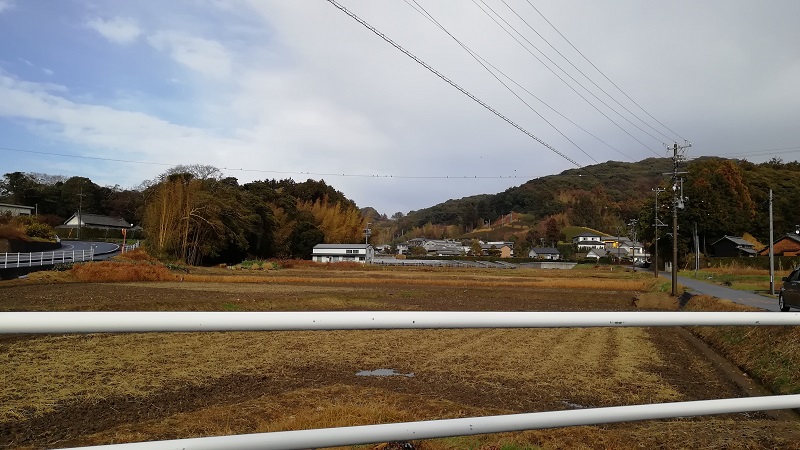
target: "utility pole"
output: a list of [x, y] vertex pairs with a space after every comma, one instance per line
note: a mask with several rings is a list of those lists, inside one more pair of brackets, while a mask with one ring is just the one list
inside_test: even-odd
[[677, 176], [687, 172], [678, 172], [679, 163], [685, 159], [683, 153], [686, 148], [691, 147], [690, 143], [686, 142], [684, 146], [679, 146], [676, 142], [673, 146], [673, 171], [671, 174], [673, 194], [673, 247], [672, 270], [672, 295], [677, 297], [677, 259], [678, 253], [677, 249], [678, 235], [678, 208], [683, 209], [685, 206], [682, 191], [682, 180]]
[[658, 216], [659, 209], [658, 208], [658, 197], [660, 193], [666, 191], [661, 187], [652, 189], [655, 193], [655, 202], [654, 221], [653, 225], [655, 229], [654, 242], [654, 257], [653, 261], [654, 271], [654, 275], [657, 279], [658, 275], [658, 227], [665, 226], [659, 219]]
[[79, 201], [78, 218], [77, 239], [81, 240], [80, 239], [81, 237], [82, 215], [82, 199], [84, 195], [82, 192], [82, 188], [81, 186], [78, 196], [79, 194]]
[[699, 267], [700, 261], [699, 248], [698, 233], [697, 228], [697, 224], [695, 221], [694, 226], [694, 243], [695, 265], [695, 278], [697, 278]]
[[635, 219], [631, 219], [628, 225], [631, 227], [631, 237], [633, 241], [631, 248], [631, 264], [632, 264], [631, 268], [635, 273], [636, 261], [635, 257], [636, 255], [636, 226], [639, 220]]
[[771, 188], [769, 191], [769, 240], [769, 252], [770, 274], [770, 291], [771, 295], [775, 295], [774, 282], [774, 251], [773, 244], [774, 240], [773, 235], [773, 194]]
[[371, 223], [367, 223], [367, 224], [364, 231], [365, 239], [365, 245], [368, 245], [368, 241], [370, 236], [371, 236], [371, 229], [368, 227], [372, 224]]

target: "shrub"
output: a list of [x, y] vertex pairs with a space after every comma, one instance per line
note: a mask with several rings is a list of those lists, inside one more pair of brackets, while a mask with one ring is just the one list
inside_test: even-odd
[[30, 216], [11, 216], [7, 214], [1, 216], [0, 221], [0, 238], [9, 239], [18, 239], [28, 241], [32, 238], [47, 239], [54, 239], [55, 235], [53, 228], [46, 224], [39, 222], [36, 217]]

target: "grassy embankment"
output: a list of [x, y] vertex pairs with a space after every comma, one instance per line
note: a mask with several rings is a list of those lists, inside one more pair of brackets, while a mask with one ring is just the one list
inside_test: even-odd
[[[800, 327], [769, 327], [763, 326], [753, 327], [695, 327], [691, 330], [708, 343], [729, 360], [734, 363], [755, 379], [777, 394], [800, 394]], [[692, 311], [757, 311], [757, 309], [706, 296], [695, 296], [686, 305], [685, 310]]]

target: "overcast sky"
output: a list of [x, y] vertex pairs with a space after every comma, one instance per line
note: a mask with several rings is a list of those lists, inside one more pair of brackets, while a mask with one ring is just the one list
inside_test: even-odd
[[[427, 207], [451, 198], [501, 191], [536, 177], [609, 160], [634, 161], [667, 154], [664, 146], [687, 139], [693, 143], [686, 156], [725, 155], [758, 162], [777, 156], [787, 161], [800, 159], [800, 1], [751, 1], [529, 0], [339, 0], [347, 8], [426, 63], [551, 147], [546, 146], [499, 118], [324, 0], [143, 0], [132, 2], [77, 0], [0, 0], [0, 172], [24, 171], [87, 177], [99, 184], [132, 187], [178, 164], [215, 165], [242, 183], [265, 178], [323, 179], [363, 207], [372, 206], [387, 215]], [[485, 67], [424, 15], [425, 11], [484, 61]], [[623, 91], [624, 95], [574, 49], [576, 48]]]

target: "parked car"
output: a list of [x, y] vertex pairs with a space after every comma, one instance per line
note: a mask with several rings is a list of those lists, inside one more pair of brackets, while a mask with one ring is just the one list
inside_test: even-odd
[[779, 309], [784, 312], [789, 311], [790, 307], [800, 308], [800, 267], [798, 267], [786, 277], [782, 278], [783, 283], [779, 295]]

